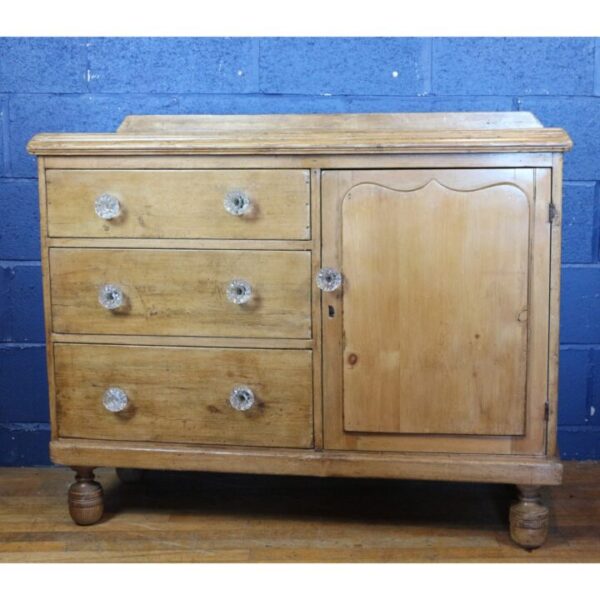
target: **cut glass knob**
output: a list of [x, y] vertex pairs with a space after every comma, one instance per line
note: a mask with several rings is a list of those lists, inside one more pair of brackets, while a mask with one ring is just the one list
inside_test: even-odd
[[102, 400], [104, 407], [109, 411], [115, 413], [122, 412], [128, 405], [128, 397], [125, 391], [118, 387], [112, 387], [107, 389], [104, 393]]
[[124, 306], [125, 298], [123, 291], [120, 287], [112, 284], [105, 284], [100, 289], [98, 298], [100, 305], [109, 310], [115, 310]]
[[95, 212], [101, 219], [108, 220], [115, 219], [121, 215], [121, 206], [118, 198], [110, 194], [103, 194], [95, 199]]
[[340, 272], [331, 268], [321, 268], [316, 277], [316, 283], [318, 288], [326, 292], [330, 292], [339, 288], [342, 282], [342, 276]]
[[237, 216], [247, 215], [251, 209], [251, 200], [245, 192], [236, 190], [227, 193], [224, 200], [224, 206], [228, 213]]
[[226, 294], [229, 301], [235, 304], [244, 304], [250, 301], [252, 297], [252, 288], [249, 282], [239, 279], [235, 279], [230, 282], [227, 287]]
[[255, 404], [255, 397], [253, 391], [247, 386], [235, 386], [231, 392], [229, 399], [231, 405], [235, 410], [242, 411], [247, 411]]

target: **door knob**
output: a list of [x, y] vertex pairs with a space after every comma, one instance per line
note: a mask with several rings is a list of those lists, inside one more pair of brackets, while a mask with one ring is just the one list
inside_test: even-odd
[[316, 279], [317, 287], [323, 291], [328, 292], [334, 291], [340, 287], [342, 283], [342, 274], [337, 270], [330, 268], [321, 268], [317, 274]]

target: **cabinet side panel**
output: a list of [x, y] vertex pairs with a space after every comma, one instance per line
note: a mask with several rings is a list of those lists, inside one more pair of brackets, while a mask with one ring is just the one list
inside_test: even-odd
[[555, 154], [553, 160], [553, 166], [551, 178], [551, 199], [555, 209], [555, 216], [551, 225], [550, 293], [549, 324], [549, 357], [548, 380], [548, 394], [547, 455], [552, 456], [558, 455], [557, 438], [558, 390], [559, 365], [560, 293], [561, 259], [562, 202], [563, 170], [563, 154]]
[[38, 177], [41, 247], [42, 287], [43, 293], [46, 351], [48, 387], [50, 410], [51, 437], [54, 441], [58, 437], [55, 405], [55, 389], [54, 366], [53, 348], [51, 343], [52, 321], [49, 253], [47, 234], [47, 204], [46, 181], [46, 171], [45, 158], [41, 156], [38, 160]]

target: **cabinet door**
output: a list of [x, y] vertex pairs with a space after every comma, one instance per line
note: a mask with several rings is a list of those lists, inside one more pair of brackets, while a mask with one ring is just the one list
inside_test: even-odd
[[550, 171], [542, 169], [453, 169], [445, 170], [333, 171], [323, 173], [323, 266], [334, 267], [343, 273], [343, 286], [338, 291], [322, 294], [324, 343], [325, 443], [329, 448], [341, 448], [510, 453], [543, 453], [545, 438], [544, 406], [546, 399], [548, 351], [548, 315], [550, 226], [548, 220]]

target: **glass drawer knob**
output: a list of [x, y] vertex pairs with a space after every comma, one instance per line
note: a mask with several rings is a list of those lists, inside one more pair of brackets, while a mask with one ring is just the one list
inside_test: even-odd
[[104, 393], [102, 400], [104, 406], [109, 412], [116, 413], [124, 411], [128, 405], [128, 397], [125, 391], [118, 387], [112, 387], [107, 389]]
[[227, 212], [233, 215], [238, 216], [246, 215], [251, 211], [252, 205], [251, 201], [247, 194], [243, 191], [235, 190], [227, 193], [224, 200], [224, 206]]
[[98, 299], [101, 306], [108, 310], [115, 310], [124, 306], [125, 302], [125, 295], [120, 287], [112, 284], [105, 284], [100, 289]]
[[105, 220], [111, 220], [121, 216], [121, 205], [118, 198], [110, 194], [105, 193], [97, 197], [95, 201], [95, 213], [101, 218]]
[[328, 292], [334, 291], [340, 287], [342, 282], [342, 274], [337, 270], [330, 268], [321, 268], [317, 274], [316, 279], [317, 287], [323, 291]]
[[242, 411], [247, 411], [255, 404], [255, 397], [253, 391], [247, 386], [235, 386], [231, 392], [229, 399], [230, 404], [235, 410]]
[[234, 279], [228, 285], [226, 291], [227, 299], [234, 304], [244, 304], [250, 301], [252, 297], [252, 288], [249, 282], [241, 279]]

